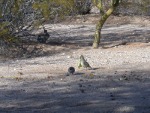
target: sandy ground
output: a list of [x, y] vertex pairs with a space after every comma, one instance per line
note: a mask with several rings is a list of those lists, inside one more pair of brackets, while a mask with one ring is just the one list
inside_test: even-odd
[[[141, 25], [131, 23], [133, 24], [122, 25], [120, 24], [116, 26], [110, 25], [106, 25], [102, 32], [103, 37], [101, 47], [97, 49], [93, 49], [90, 47], [93, 37], [92, 37], [95, 26], [90, 24], [78, 25], [80, 24], [72, 25], [65, 25], [59, 24], [53, 25], [45, 25], [51, 34], [51, 37], [47, 43], [41, 45], [44, 51], [49, 51], [49, 55], [33, 58], [2, 61], [0, 63], [0, 113], [71, 113], [150, 113], [150, 64], [150, 45], [149, 41], [150, 35], [150, 25]], [[93, 70], [78, 69], [77, 64], [80, 54], [84, 55], [87, 60], [93, 68]], [[65, 76], [65, 75], [69, 66], [74, 66], [76, 70], [75, 75]], [[65, 44], [57, 46], [50, 45], [55, 38]], [[126, 41], [127, 45], [120, 45], [120, 41]]]

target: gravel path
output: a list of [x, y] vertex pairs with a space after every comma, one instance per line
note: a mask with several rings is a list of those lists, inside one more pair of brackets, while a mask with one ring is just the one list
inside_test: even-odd
[[[106, 48], [93, 49], [90, 47], [79, 47], [74, 49], [73, 50], [71, 46], [64, 51], [48, 56], [41, 57], [14, 61], [10, 60], [4, 63], [0, 63], [0, 113], [68, 113], [150, 113], [150, 89], [149, 91], [150, 83], [150, 43], [137, 43], [130, 43], [126, 45], [122, 45]], [[117, 34], [122, 32], [122, 37], [129, 31], [142, 30], [148, 38], [150, 36], [148, 33], [149, 27], [143, 27], [141, 28], [130, 25], [128, 26], [121, 26], [117, 29], [115, 26], [114, 29], [107, 27], [103, 30], [103, 36], [109, 36], [104, 34], [110, 31], [111, 30], [115, 30], [112, 32]], [[78, 69], [77, 64], [80, 54], [84, 55], [87, 60], [94, 69], [92, 70]], [[69, 76], [65, 76], [66, 71], [69, 66], [74, 66], [76, 69], [75, 75]], [[125, 27], [126, 28], [132, 28], [126, 31]], [[62, 30], [63, 33], [68, 30]], [[56, 51], [59, 47], [55, 47]], [[89, 30], [94, 28], [89, 27]], [[87, 30], [86, 26], [84, 29]], [[88, 35], [90, 35], [91, 30]], [[132, 36], [128, 34], [127, 35]]]

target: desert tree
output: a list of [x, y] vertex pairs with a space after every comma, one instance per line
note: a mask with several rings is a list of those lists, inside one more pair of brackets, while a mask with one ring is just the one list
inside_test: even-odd
[[94, 37], [93, 48], [98, 48], [98, 47], [100, 43], [101, 35], [101, 31], [104, 24], [110, 15], [114, 12], [117, 7], [121, 2], [121, 0], [93, 0], [94, 5], [100, 10], [100, 14], [101, 14], [100, 18], [96, 26], [95, 33]]

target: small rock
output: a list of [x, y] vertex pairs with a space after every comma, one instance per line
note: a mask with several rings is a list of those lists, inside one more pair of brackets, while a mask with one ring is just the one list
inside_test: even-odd
[[71, 56], [67, 56], [67, 58], [71, 58]]
[[62, 55], [65, 55], [65, 53], [62, 53]]
[[79, 87], [82, 87], [82, 84], [79, 84]]
[[83, 81], [83, 79], [80, 79], [80, 81]]
[[81, 93], [85, 93], [84, 89], [80, 89]]
[[22, 72], [18, 72], [19, 75], [23, 75], [23, 73]]

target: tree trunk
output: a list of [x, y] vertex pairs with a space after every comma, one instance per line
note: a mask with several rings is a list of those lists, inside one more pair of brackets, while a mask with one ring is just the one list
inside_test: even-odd
[[96, 24], [95, 37], [94, 35], [95, 38], [93, 44], [93, 48], [98, 48], [100, 42], [101, 36], [101, 30], [104, 24], [107, 19], [113, 12], [115, 7], [113, 5], [110, 9], [109, 7], [109, 10], [103, 15], [102, 16], [100, 20], [99, 19], [97, 26]]

